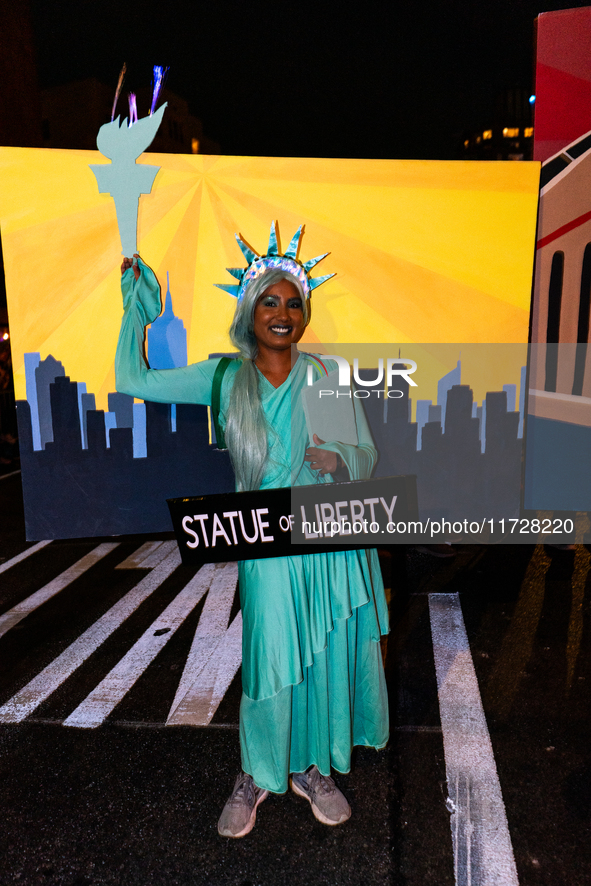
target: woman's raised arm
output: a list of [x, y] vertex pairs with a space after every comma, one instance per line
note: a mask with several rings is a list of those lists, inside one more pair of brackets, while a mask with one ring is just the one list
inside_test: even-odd
[[136, 255], [137, 264], [133, 264], [131, 259], [125, 258], [121, 267], [122, 273], [121, 284], [124, 311], [115, 359], [116, 390], [151, 402], [176, 403], [197, 403], [211, 405], [211, 391], [213, 376], [218, 361], [210, 360], [176, 369], [162, 370], [149, 369], [144, 352], [145, 327], [156, 320], [161, 311], [160, 287], [154, 272]]

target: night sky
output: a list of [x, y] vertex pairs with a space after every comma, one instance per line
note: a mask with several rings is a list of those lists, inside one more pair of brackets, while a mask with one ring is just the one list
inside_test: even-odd
[[40, 87], [93, 76], [114, 87], [123, 61], [128, 64], [127, 90], [150, 84], [152, 64], [170, 65], [168, 88], [187, 99], [192, 112], [203, 120], [206, 135], [220, 143], [224, 153], [281, 156], [311, 156], [452, 159], [463, 130], [487, 124], [498, 94], [506, 87], [533, 88], [533, 25], [539, 12], [588, 4], [545, 0], [442, 0], [416, 3], [360, 2], [353, 4], [330, 2], [273, 3], [262, 0], [164, 0], [160, 4], [109, 0], [97, 3], [86, 0], [32, 0]]

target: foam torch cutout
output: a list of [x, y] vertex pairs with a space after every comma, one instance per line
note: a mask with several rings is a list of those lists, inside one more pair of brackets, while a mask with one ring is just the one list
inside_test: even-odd
[[167, 103], [164, 103], [155, 113], [139, 119], [131, 125], [127, 126], [127, 118], [120, 124], [120, 117], [100, 127], [97, 137], [97, 147], [102, 154], [111, 160], [111, 164], [89, 165], [97, 180], [100, 193], [108, 193], [114, 198], [123, 256], [130, 257], [137, 252], [137, 219], [140, 194], [150, 194], [155, 177], [161, 167], [136, 163], [137, 158], [147, 149], [152, 142], [160, 125]]

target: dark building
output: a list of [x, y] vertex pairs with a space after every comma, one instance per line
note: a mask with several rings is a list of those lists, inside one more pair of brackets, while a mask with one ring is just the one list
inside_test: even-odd
[[116, 392], [110, 392], [108, 395], [108, 405], [109, 411], [115, 413], [116, 419], [116, 426], [118, 429], [125, 428], [133, 428], [133, 408], [134, 398], [127, 394]]
[[80, 455], [82, 451], [82, 443], [78, 399], [78, 386], [76, 382], [71, 382], [69, 376], [57, 376], [55, 380], [50, 386], [50, 398], [53, 433], [53, 441], [46, 443], [45, 449], [64, 456]]
[[468, 160], [530, 160], [533, 156], [533, 105], [530, 101], [530, 91], [520, 88], [506, 90], [497, 98], [494, 111], [482, 120], [482, 125], [464, 132], [458, 151], [458, 158]]
[[[40, 414], [49, 404], [48, 420], [40, 420], [45, 449], [33, 449], [32, 403], [18, 402], [27, 536], [32, 539], [168, 531], [172, 527], [165, 499], [232, 491], [234, 480], [228, 453], [211, 445], [208, 412], [205, 406], [145, 402], [145, 424], [136, 425], [133, 398], [116, 392], [108, 395], [110, 418], [116, 415], [116, 427], [108, 424], [104, 411], [94, 409], [94, 397], [64, 374], [63, 365], [50, 356], [36, 367], [34, 389]], [[412, 420], [408, 385], [389, 398], [375, 390], [363, 403], [379, 456], [375, 477], [416, 475], [421, 519], [472, 520], [517, 516], [519, 512], [522, 439], [518, 438], [519, 412], [508, 412], [507, 391], [486, 394], [484, 452], [482, 419], [475, 415], [472, 389], [467, 385], [447, 383], [460, 375], [459, 366], [439, 382], [441, 404], [429, 406], [427, 422], [422, 427], [422, 447], [417, 450], [418, 424]], [[145, 448], [139, 458], [133, 449], [145, 432]], [[361, 378], [375, 378], [375, 370], [361, 370]], [[445, 405], [445, 427], [440, 423]], [[177, 416], [173, 428], [172, 409]]]

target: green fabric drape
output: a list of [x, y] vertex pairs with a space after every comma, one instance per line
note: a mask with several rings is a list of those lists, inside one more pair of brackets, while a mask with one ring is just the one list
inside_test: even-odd
[[[388, 711], [379, 639], [388, 629], [387, 607], [376, 551], [325, 553], [240, 562], [239, 581], [243, 623], [242, 699], [240, 733], [243, 766], [259, 786], [275, 792], [286, 791], [289, 772], [302, 771], [314, 763], [327, 776], [331, 766], [340, 772], [349, 771], [351, 748], [357, 744], [383, 748], [388, 738]], [[117, 390], [148, 401], [211, 404], [212, 381], [219, 359], [209, 360], [174, 370], [149, 370], [143, 355], [144, 328], [161, 313], [160, 290], [155, 276], [140, 260], [141, 276], [136, 282], [131, 268], [122, 277], [124, 312], [115, 363]], [[302, 354], [285, 382], [276, 389], [261, 373], [260, 392], [269, 431], [269, 459], [261, 489], [331, 482], [330, 474], [320, 479], [303, 459], [309, 442], [300, 394], [306, 383], [309, 361]], [[340, 453], [352, 479], [369, 478], [377, 456], [362, 406], [354, 399], [359, 444], [355, 446], [328, 440], [322, 447]], [[232, 361], [222, 383], [220, 418], [223, 427], [238, 361]]]

